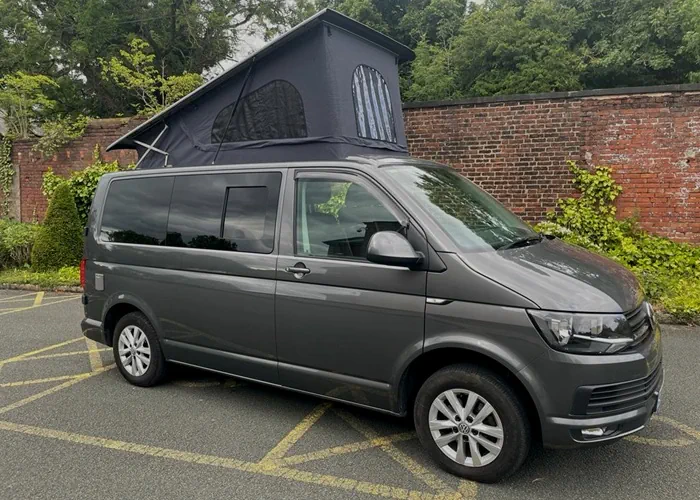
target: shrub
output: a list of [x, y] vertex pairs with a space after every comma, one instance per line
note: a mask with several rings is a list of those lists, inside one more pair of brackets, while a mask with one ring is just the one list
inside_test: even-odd
[[82, 226], [70, 188], [67, 184], [61, 184], [56, 189], [49, 205], [45, 219], [35, 241], [31, 256], [32, 266], [35, 270], [42, 271], [77, 265], [81, 259], [83, 246], [82, 233]]
[[0, 219], [0, 268], [7, 267], [20, 267], [29, 265], [32, 247], [39, 229], [38, 224], [28, 223], [23, 223], [2, 219]]
[[57, 270], [41, 272], [34, 271], [30, 269], [8, 269], [0, 272], [0, 284], [11, 284], [34, 285], [44, 288], [55, 288], [65, 286], [69, 286], [76, 287], [80, 286], [80, 274], [79, 267], [64, 267]]
[[570, 163], [574, 184], [581, 194], [576, 198], [559, 199], [556, 211], [548, 213], [546, 221], [535, 226], [538, 231], [559, 237], [566, 241], [603, 254], [624, 265], [635, 273], [644, 287], [647, 298], [665, 311], [672, 319], [682, 322], [700, 322], [700, 247], [684, 243], [678, 243], [665, 238], [650, 234], [640, 228], [634, 219], [617, 219], [614, 202], [623, 189], [615, 183], [609, 167], [596, 167], [591, 171]]
[[50, 200], [58, 186], [67, 182], [73, 196], [82, 224], [86, 225], [92, 200], [100, 178], [105, 174], [119, 171], [125, 169], [129, 169], [134, 168], [134, 165], [129, 165], [123, 168], [119, 165], [118, 161], [106, 162], [102, 160], [100, 148], [96, 144], [93, 154], [93, 161], [91, 165], [82, 170], [73, 172], [70, 175], [67, 179], [58, 175], [50, 168], [44, 173], [42, 187], [43, 194]]

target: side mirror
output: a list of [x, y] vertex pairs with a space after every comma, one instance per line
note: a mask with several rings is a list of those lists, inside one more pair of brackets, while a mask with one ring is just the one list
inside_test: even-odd
[[402, 267], [412, 268], [423, 262], [423, 255], [415, 251], [407, 239], [402, 235], [393, 231], [381, 231], [374, 234], [370, 239], [367, 251], [367, 259], [371, 262], [379, 264]]

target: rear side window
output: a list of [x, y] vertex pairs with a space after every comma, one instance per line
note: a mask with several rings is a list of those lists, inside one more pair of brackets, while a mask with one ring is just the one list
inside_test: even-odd
[[216, 250], [249, 252], [254, 253], [269, 253], [273, 250], [276, 219], [281, 179], [281, 174], [277, 172], [254, 174], [218, 174], [183, 176], [176, 178], [173, 193], [167, 230], [167, 245], [172, 246]]
[[163, 245], [165, 241], [168, 212], [173, 185], [173, 177], [151, 177], [147, 178], [137, 178], [113, 181], [110, 185], [103, 213], [101, 227], [101, 237], [103, 241], [149, 245]]

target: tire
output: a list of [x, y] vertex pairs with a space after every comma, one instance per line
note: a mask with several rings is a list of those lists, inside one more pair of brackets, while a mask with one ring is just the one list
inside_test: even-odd
[[[141, 312], [132, 312], [124, 316], [118, 321], [114, 331], [113, 350], [115, 362], [122, 376], [133, 385], [144, 387], [154, 386], [163, 381], [166, 375], [166, 362], [157, 336], [153, 327], [146, 317]], [[120, 348], [125, 349], [126, 353], [120, 354]]]
[[[518, 470], [527, 457], [531, 443], [531, 431], [529, 419], [521, 401], [513, 389], [508, 386], [501, 377], [483, 368], [466, 364], [447, 366], [430, 376], [421, 387], [417, 395], [414, 407], [414, 422], [418, 437], [425, 449], [442, 468], [455, 475], [478, 482], [493, 483], [504, 479]], [[450, 400], [461, 406], [460, 415], [453, 411], [453, 405]], [[476, 465], [474, 463], [472, 446], [476, 446]], [[437, 444], [434, 433], [439, 437], [442, 447]], [[440, 408], [452, 414], [452, 420]], [[459, 449], [459, 440], [462, 440], [462, 455]], [[490, 405], [494, 411], [490, 413], [486, 403]], [[483, 420], [475, 423], [475, 416]], [[471, 402], [472, 410], [466, 413]], [[487, 440], [488, 449], [482, 445]], [[434, 409], [430, 409], [439, 397]], [[431, 431], [431, 416], [434, 422]]]

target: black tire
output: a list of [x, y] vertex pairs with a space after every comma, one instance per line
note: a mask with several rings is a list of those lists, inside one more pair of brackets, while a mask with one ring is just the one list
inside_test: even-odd
[[[162, 352], [159, 340], [153, 327], [146, 317], [146, 316], [139, 312], [133, 312], [125, 315], [118, 321], [113, 334], [113, 351], [116, 365], [124, 378], [133, 385], [144, 387], [148, 387], [156, 385], [163, 381], [166, 376], [166, 362]], [[124, 365], [119, 353], [119, 339], [122, 331], [129, 327], [136, 327], [142, 331], [145, 335], [150, 349], [150, 360], [147, 368], [143, 374], [135, 375], [130, 373]]]
[[[520, 468], [528, 455], [531, 443], [531, 431], [529, 419], [522, 403], [515, 391], [508, 386], [501, 377], [481, 367], [465, 364], [459, 364], [446, 367], [438, 371], [428, 378], [419, 390], [414, 407], [414, 422], [417, 434], [423, 446], [441, 467], [451, 473], [470, 480], [487, 483], [493, 483], [504, 479]], [[434, 400], [445, 391], [456, 389], [467, 390], [476, 393], [490, 403], [497, 413], [503, 428], [503, 440], [500, 452], [491, 463], [478, 467], [459, 464], [444, 453], [434, 440], [429, 427], [429, 411]], [[437, 431], [449, 433], [454, 431]]]

